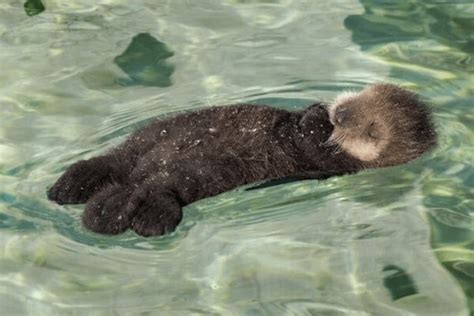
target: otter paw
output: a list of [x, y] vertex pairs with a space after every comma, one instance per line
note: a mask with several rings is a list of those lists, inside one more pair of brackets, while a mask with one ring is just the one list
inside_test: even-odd
[[76, 163], [69, 167], [66, 171], [48, 191], [47, 195], [49, 199], [58, 203], [59, 204], [75, 204], [84, 203], [96, 192], [108, 182], [111, 180], [112, 168], [101, 160], [99, 159], [93, 159], [89, 160], [83, 160]]
[[144, 236], [149, 236], [162, 235], [174, 231], [182, 218], [182, 212], [181, 207], [175, 195], [171, 193], [164, 192], [148, 191], [144, 188], [139, 188], [131, 197], [128, 203], [127, 208], [129, 214], [133, 214], [133, 218], [131, 221], [131, 228], [138, 234]]
[[118, 234], [123, 232], [129, 228], [131, 223], [131, 216], [126, 210], [127, 201], [130, 195], [131, 191], [130, 187], [114, 184], [106, 187], [92, 197], [88, 202], [85, 210], [82, 216], [82, 222], [85, 227], [95, 232], [105, 234]]

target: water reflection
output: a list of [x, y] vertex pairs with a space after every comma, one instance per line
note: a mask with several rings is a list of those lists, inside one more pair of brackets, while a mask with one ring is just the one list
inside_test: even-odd
[[474, 37], [472, 30], [474, 26], [474, 20], [472, 16], [473, 4], [462, 0], [445, 3], [429, 3], [421, 0], [406, 2], [392, 2], [372, 0], [361, 0], [365, 10], [364, 14], [352, 14], [345, 19], [344, 24], [352, 33], [352, 38], [362, 49], [382, 58], [391, 65], [390, 77], [405, 85], [410, 84], [427, 92], [436, 93], [445, 96], [449, 95], [468, 96], [470, 88], [466, 87], [466, 83], [471, 82], [472, 87], [472, 76], [468, 75], [474, 71], [473, 55]]
[[133, 37], [132, 41], [125, 51], [120, 55], [114, 58], [114, 62], [129, 76], [129, 80], [119, 79], [120, 85], [141, 85], [148, 86], [167, 87], [171, 85], [171, 76], [174, 71], [175, 67], [165, 60], [174, 55], [174, 54], [166, 45], [147, 33], [142, 33]]
[[[472, 215], [472, 150], [472, 61], [462, 42], [471, 36], [456, 19], [472, 12], [464, 5], [415, 3], [424, 8], [446, 9], [446, 19], [402, 2], [392, 2], [390, 9], [377, 2], [342, 0], [337, 2], [284, 0], [276, 1], [88, 1], [46, 0], [47, 12], [31, 19], [25, 14], [22, 1], [0, 6], [0, 57], [3, 65], [0, 77], [0, 259], [0, 307], [5, 315], [52, 314], [187, 314], [400, 315], [466, 315], [466, 299], [453, 274], [469, 296], [473, 294]], [[101, 154], [147, 120], [158, 115], [210, 105], [253, 101], [287, 109], [298, 109], [316, 100], [329, 100], [344, 89], [358, 89], [373, 81], [394, 80], [411, 86], [435, 102], [443, 140], [439, 151], [413, 164], [324, 181], [302, 181], [248, 191], [238, 190], [185, 208], [185, 218], [176, 233], [162, 238], [141, 238], [131, 233], [109, 238], [86, 231], [79, 225], [83, 206], [58, 207], [45, 199], [45, 189], [74, 161]], [[419, 14], [422, 27], [448, 23], [450, 32], [458, 32], [453, 43], [438, 29], [407, 36], [403, 24], [405, 15], [410, 29], [416, 24], [411, 14]], [[344, 27], [343, 21], [348, 15], [363, 20]], [[392, 41], [392, 31], [414, 40]], [[410, 290], [392, 295], [389, 289], [406, 288]], [[435, 259], [431, 246], [451, 275]]]
[[472, 32], [474, 28], [474, 20], [472, 14], [472, 5], [466, 1], [450, 1], [450, 3], [431, 3], [421, 0], [405, 2], [393, 2], [373, 0], [360, 0], [365, 9], [364, 15], [349, 15], [345, 21], [345, 26], [353, 32], [353, 40], [364, 47], [395, 42], [417, 40], [421, 38], [430, 38], [450, 47], [454, 47], [471, 54], [474, 50], [474, 36]]
[[385, 287], [389, 290], [393, 300], [397, 300], [404, 297], [416, 294], [418, 291], [415, 285], [412, 277], [403, 269], [395, 265], [386, 265], [383, 269], [385, 276], [383, 282]]
[[30, 16], [34, 16], [39, 14], [45, 10], [45, 8], [41, 0], [27, 0], [24, 4], [24, 9], [27, 15]]

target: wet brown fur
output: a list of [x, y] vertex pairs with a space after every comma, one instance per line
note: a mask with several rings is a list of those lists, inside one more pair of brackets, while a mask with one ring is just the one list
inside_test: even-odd
[[[261, 105], [238, 105], [208, 108], [192, 112], [186, 112], [167, 119], [158, 120], [131, 135], [123, 144], [103, 155], [74, 163], [48, 191], [48, 198], [60, 204], [87, 203], [82, 222], [86, 227], [98, 233], [115, 234], [131, 229], [144, 236], [159, 235], [173, 231], [182, 219], [182, 207], [203, 198], [214, 196], [242, 185], [264, 180], [290, 177], [302, 179], [324, 179], [333, 176], [356, 172], [366, 168], [396, 165], [416, 158], [434, 146], [436, 137], [428, 109], [412, 94], [395, 86], [380, 85], [374, 90], [366, 89], [360, 94], [362, 102], [351, 101], [370, 113], [392, 111], [392, 115], [367, 116], [393, 126], [404, 126], [404, 129], [390, 129], [390, 141], [375, 161], [363, 161], [339, 149], [339, 143], [329, 140], [334, 128], [326, 106], [318, 103], [301, 111], [291, 112]], [[366, 101], [384, 99], [382, 103], [374, 102], [371, 109]], [[358, 112], [354, 112], [353, 120], [357, 120]]]
[[[433, 125], [429, 108], [413, 93], [396, 85], [386, 84], [376, 84], [353, 96], [346, 96], [342, 100], [331, 105], [330, 110], [330, 119], [335, 126], [333, 134], [334, 142], [345, 148], [349, 154], [352, 149], [356, 152], [361, 149], [359, 148], [351, 148], [351, 142], [363, 147], [364, 145], [378, 153], [375, 155], [369, 154], [366, 160], [362, 155], [354, 157], [361, 159], [370, 167], [384, 167], [397, 165], [405, 163], [418, 157], [429, 149], [436, 145], [437, 136]], [[343, 120], [339, 123], [337, 114], [342, 113]], [[349, 140], [344, 147], [343, 140]]]

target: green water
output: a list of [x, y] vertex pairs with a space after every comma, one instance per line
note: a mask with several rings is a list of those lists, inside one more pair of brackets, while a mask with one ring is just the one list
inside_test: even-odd
[[[369, 1], [225, 0], [219, 1], [89, 0], [3, 0], [0, 5], [0, 311], [1, 315], [474, 315], [474, 307], [474, 85], [474, 6], [471, 1]], [[111, 237], [96, 235], [81, 228], [80, 217], [83, 206], [59, 206], [46, 200], [45, 191], [68, 165], [79, 159], [91, 157], [122, 141], [126, 135], [153, 117], [185, 109], [239, 102], [262, 102], [294, 110], [316, 99], [329, 100], [344, 89], [359, 89], [376, 81], [390, 81], [412, 88], [432, 103], [441, 137], [439, 148], [418, 161], [403, 166], [318, 182], [307, 181], [248, 191], [242, 188], [186, 207], [184, 220], [175, 233], [161, 238], [142, 238], [132, 233]]]

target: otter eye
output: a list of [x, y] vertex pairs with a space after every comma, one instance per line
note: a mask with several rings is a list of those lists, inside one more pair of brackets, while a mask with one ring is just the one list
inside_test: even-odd
[[369, 137], [373, 139], [378, 139], [380, 138], [380, 134], [375, 123], [371, 123], [368, 128], [367, 132]]
[[336, 121], [338, 124], [342, 124], [344, 119], [343, 118], [343, 117], [339, 115], [339, 116], [336, 117]]
[[345, 108], [341, 108], [337, 110], [335, 114], [335, 122], [342, 126], [347, 125], [348, 122], [352, 114], [352, 113], [349, 109]]

